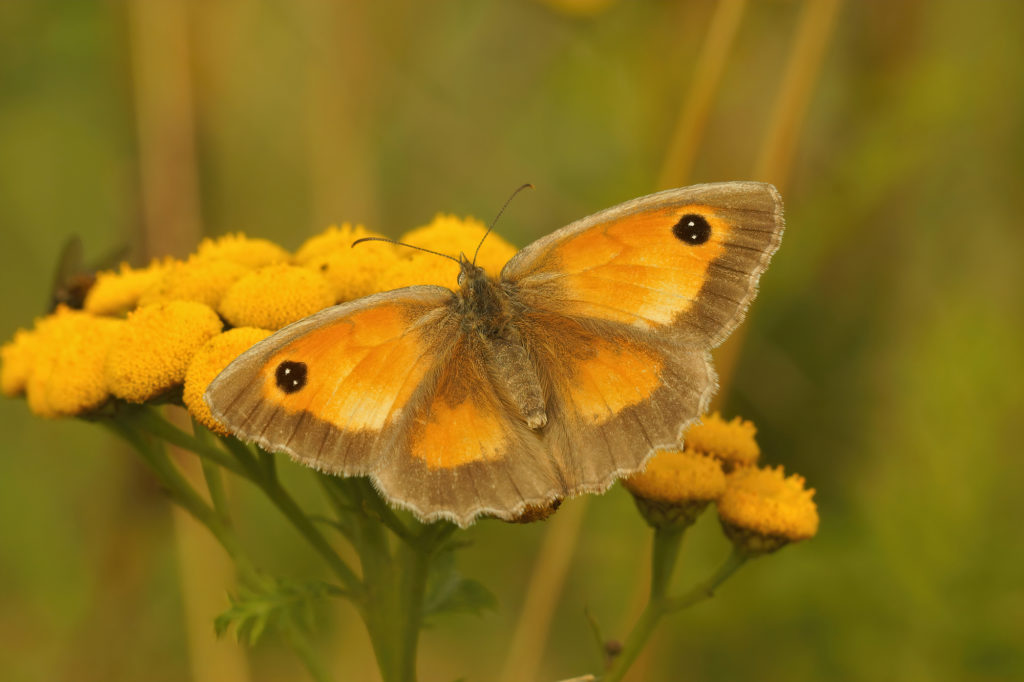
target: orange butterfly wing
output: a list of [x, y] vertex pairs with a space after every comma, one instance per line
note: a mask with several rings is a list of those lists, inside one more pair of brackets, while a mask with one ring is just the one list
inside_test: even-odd
[[502, 278], [522, 290], [521, 301], [536, 309], [553, 311], [567, 316], [617, 322], [639, 330], [669, 330], [688, 333], [694, 343], [710, 348], [720, 343], [739, 322], [756, 292], [758, 279], [781, 242], [783, 222], [781, 197], [772, 185], [753, 182], [732, 182], [701, 185], [666, 191], [630, 201], [581, 220], [538, 240], [518, 253], [503, 269]]
[[214, 416], [241, 437], [271, 451], [285, 451], [309, 466], [347, 475], [369, 474], [379, 466], [381, 454], [399, 435], [404, 419], [426, 377], [440, 360], [436, 349], [445, 347], [442, 339], [455, 325], [447, 307], [454, 295], [446, 288], [420, 286], [379, 294], [327, 309], [288, 326], [235, 359], [212, 383], [205, 396]]
[[544, 501], [558, 485], [557, 475], [536, 435], [504, 407], [503, 387], [494, 383], [478, 340], [462, 331], [451, 290], [440, 287], [417, 286], [367, 297], [326, 310], [288, 326], [235, 359], [211, 384], [205, 396], [214, 416], [238, 436], [269, 451], [283, 451], [304, 464], [333, 474], [370, 476], [388, 501], [409, 509], [425, 520], [447, 517], [465, 526], [480, 514], [514, 515], [528, 504]]

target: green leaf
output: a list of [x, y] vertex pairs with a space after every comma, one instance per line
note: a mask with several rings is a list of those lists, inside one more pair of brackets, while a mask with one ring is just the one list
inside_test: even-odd
[[237, 640], [254, 647], [266, 632], [285, 633], [291, 631], [309, 632], [315, 628], [315, 607], [328, 596], [338, 594], [338, 588], [320, 581], [300, 581], [265, 575], [260, 575], [254, 582], [239, 586], [237, 593], [228, 595], [230, 607], [215, 618], [214, 626], [217, 636], [224, 636], [233, 626]]

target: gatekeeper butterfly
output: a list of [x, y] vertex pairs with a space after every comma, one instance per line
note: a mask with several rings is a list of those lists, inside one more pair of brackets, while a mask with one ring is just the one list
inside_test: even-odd
[[302, 463], [331, 474], [369, 477], [389, 503], [408, 509], [424, 522], [445, 518], [465, 527], [482, 514], [512, 520], [527, 508], [583, 493], [605, 491], [618, 477], [639, 471], [656, 448], [677, 446], [686, 427], [705, 411], [718, 382], [708, 354], [740, 323], [783, 232], [782, 200], [773, 185], [755, 182], [726, 182], [669, 190], [629, 201], [575, 222], [518, 251], [495, 279], [461, 255], [457, 292], [441, 286], [413, 286], [369, 296], [331, 307], [286, 327], [239, 356], [211, 384], [205, 396], [214, 416], [236, 435], [269, 451], [284, 451]]

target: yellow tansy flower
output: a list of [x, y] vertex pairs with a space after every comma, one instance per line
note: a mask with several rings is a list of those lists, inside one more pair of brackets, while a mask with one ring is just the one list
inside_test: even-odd
[[318, 273], [303, 267], [280, 264], [269, 266], [248, 274], [236, 282], [227, 292], [221, 302], [219, 310], [226, 320], [236, 327], [246, 326], [275, 330], [334, 304], [335, 296], [326, 279]]
[[385, 291], [415, 285], [439, 285], [454, 289], [458, 288], [459, 265], [448, 259], [422, 252], [415, 252], [412, 257], [395, 260], [379, 277], [380, 290]]
[[181, 300], [197, 301], [215, 309], [226, 292], [234, 283], [249, 271], [246, 267], [235, 262], [227, 260], [203, 259], [194, 258], [184, 262], [177, 262], [167, 269], [159, 280], [141, 295], [138, 302], [140, 306], [149, 304]]
[[[362, 225], [353, 226], [349, 223], [343, 223], [340, 227], [335, 225], [329, 226], [325, 231], [310, 238], [299, 248], [294, 257], [295, 263], [302, 265], [309, 265], [313, 260], [335, 251], [350, 251], [353, 242], [364, 237], [378, 237], [382, 235], [369, 231]], [[380, 242], [377, 246], [393, 251], [393, 246]], [[363, 245], [356, 248], [363, 249]]]
[[187, 368], [192, 358], [205, 342], [221, 331], [222, 323], [216, 313], [207, 305], [191, 301], [175, 301], [141, 307], [129, 315], [127, 322], [113, 340], [107, 359], [106, 374], [111, 393], [130, 402], [143, 402], [183, 382]]
[[716, 412], [702, 417], [702, 422], [689, 427], [684, 436], [685, 448], [712, 455], [720, 459], [727, 465], [727, 469], [737, 466], [754, 464], [760, 456], [760, 449], [755, 439], [756, 427], [752, 422], [736, 417], [727, 422]]
[[369, 242], [353, 248], [347, 247], [312, 257], [303, 264], [310, 269], [321, 274], [327, 281], [334, 293], [334, 302], [344, 302], [394, 287], [385, 286], [385, 276], [396, 264], [406, 261], [396, 254], [393, 247], [385, 243], [377, 242]]
[[18, 396], [24, 392], [34, 364], [36, 337], [36, 332], [23, 329], [18, 329], [13, 339], [0, 347], [0, 392], [9, 397]]
[[95, 282], [86, 295], [83, 307], [85, 311], [99, 315], [118, 315], [136, 307], [142, 294], [157, 283], [163, 275], [175, 262], [173, 259], [155, 260], [148, 266], [139, 270], [122, 263], [118, 271], [104, 271], [97, 273]]
[[70, 330], [74, 336], [62, 341], [54, 359], [51, 375], [46, 385], [47, 401], [50, 407], [56, 414], [68, 416], [88, 412], [102, 405], [109, 397], [105, 368], [108, 352], [121, 327], [126, 324], [125, 320], [90, 316], [86, 315]]
[[649, 461], [644, 471], [623, 479], [623, 484], [632, 494], [644, 518], [654, 527], [690, 525], [711, 501], [718, 499], [726, 489], [725, 477], [720, 462], [710, 457], [690, 450], [659, 450]]
[[819, 521], [816, 505], [813, 501], [814, 490], [805, 488], [805, 480], [797, 474], [786, 477], [781, 466], [773, 468], [740, 467], [726, 476], [726, 491], [718, 501], [718, 511], [725, 532], [741, 550], [749, 554], [772, 552], [788, 543], [810, 538], [816, 534]]
[[200, 243], [195, 258], [207, 260], [228, 260], [252, 269], [274, 264], [289, 262], [291, 257], [287, 251], [278, 245], [266, 239], [250, 238], [240, 233], [225, 235], [216, 239], [205, 239]]
[[21, 336], [21, 342], [31, 344], [31, 361], [24, 387], [29, 408], [39, 416], [54, 417], [79, 414], [96, 408], [109, 397], [103, 368], [112, 337], [124, 321], [96, 316], [60, 306], [55, 313], [38, 321], [33, 331]]
[[[400, 241], [456, 257], [463, 252], [470, 260], [488, 229], [482, 222], [470, 217], [462, 219], [452, 215], [438, 214], [430, 224], [413, 230], [403, 235]], [[504, 265], [516, 252], [516, 248], [492, 232], [482, 244], [476, 263], [490, 275], [496, 277]]]
[[232, 361], [255, 344], [269, 336], [271, 331], [249, 327], [238, 327], [217, 335], [205, 343], [195, 355], [188, 367], [184, 381], [183, 402], [195, 419], [213, 431], [226, 435], [229, 431], [215, 420], [203, 396], [210, 383]]

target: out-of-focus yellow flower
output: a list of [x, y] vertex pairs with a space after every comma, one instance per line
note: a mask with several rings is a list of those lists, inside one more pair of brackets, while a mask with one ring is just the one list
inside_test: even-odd
[[276, 330], [334, 304], [335, 296], [326, 279], [318, 273], [304, 267], [280, 264], [266, 267], [248, 274], [236, 282], [223, 297], [218, 311], [235, 327], [245, 326]]
[[816, 505], [813, 501], [814, 489], [805, 489], [805, 479], [795, 474], [786, 477], [781, 466], [773, 468], [740, 467], [727, 475], [725, 492], [718, 501], [718, 511], [725, 532], [741, 550], [748, 554], [760, 554], [774, 551], [788, 543], [810, 538], [816, 534], [819, 522]]
[[249, 327], [238, 327], [217, 335], [205, 343], [194, 356], [188, 367], [184, 381], [183, 402], [195, 419], [215, 432], [228, 435], [227, 429], [215, 420], [203, 398], [205, 391], [216, 376], [232, 361], [255, 344], [269, 336], [271, 331]]
[[168, 269], [174, 265], [173, 259], [165, 259], [152, 261], [149, 266], [138, 270], [123, 263], [117, 271], [104, 271], [97, 273], [95, 282], [89, 290], [84, 300], [84, 310], [97, 315], [118, 315], [135, 307], [143, 293], [157, 283]]
[[230, 260], [202, 259], [194, 258], [184, 262], [178, 262], [169, 267], [155, 284], [147, 289], [139, 298], [138, 306], [178, 300], [188, 300], [203, 303], [215, 309], [226, 292], [234, 283], [249, 271], [246, 267]]
[[750, 465], [756, 462], [760, 454], [760, 449], [755, 439], [756, 427], [752, 422], [736, 417], [727, 422], [716, 412], [702, 417], [702, 422], [689, 427], [684, 436], [684, 442], [687, 449], [715, 456], [723, 461], [729, 470], [735, 466]]
[[659, 450], [649, 461], [644, 471], [623, 479], [623, 484], [632, 493], [641, 513], [652, 527], [672, 526], [683, 527], [690, 525], [705, 508], [709, 502], [719, 498], [725, 490], [725, 477], [720, 463], [711, 457], [688, 450]]
[[213, 260], [228, 260], [252, 269], [263, 267], [269, 265], [290, 262], [290, 256], [287, 251], [278, 245], [268, 240], [248, 237], [240, 233], [225, 235], [216, 239], [205, 239], [200, 243], [195, 258]]
[[411, 257], [407, 258], [396, 259], [379, 277], [380, 290], [385, 291], [415, 285], [438, 285], [454, 289], [458, 288], [459, 265], [448, 259], [422, 252], [416, 252]]
[[[329, 226], [325, 231], [306, 240], [295, 254], [294, 261], [300, 265], [310, 265], [313, 260], [335, 251], [350, 251], [353, 242], [364, 237], [376, 237], [383, 236], [370, 231], [361, 225], [353, 225], [344, 222], [340, 227], [336, 225]], [[385, 249], [393, 250], [394, 246], [384, 243], [375, 245]]]
[[36, 353], [36, 340], [37, 332], [18, 328], [13, 339], [0, 347], [0, 392], [9, 397], [18, 396], [24, 392], [33, 367]]
[[207, 305], [191, 301], [174, 301], [144, 306], [131, 313], [111, 344], [106, 363], [106, 377], [112, 394], [131, 402], [144, 402], [183, 382], [187, 368], [196, 352], [211, 338], [222, 331], [222, 323], [216, 313]]
[[125, 323], [121, 320], [98, 317], [61, 306], [51, 315], [38, 320], [34, 330], [19, 335], [16, 340], [22, 347], [23, 356], [13, 360], [31, 363], [19, 369], [30, 410], [40, 416], [55, 417], [78, 414], [95, 409], [109, 397], [104, 371], [106, 354], [118, 328]]
[[[452, 215], [438, 214], [430, 224], [413, 230], [403, 235], [400, 241], [456, 257], [463, 252], [470, 260], [487, 230], [485, 225], [476, 219], [468, 217], [464, 219]], [[492, 276], [497, 276], [505, 264], [516, 252], [516, 248], [492, 232], [482, 244], [476, 263]]]

